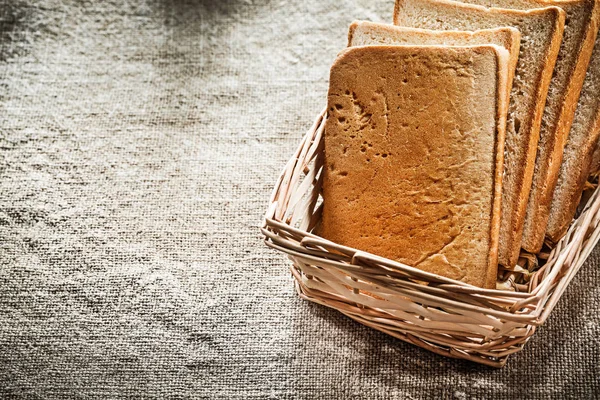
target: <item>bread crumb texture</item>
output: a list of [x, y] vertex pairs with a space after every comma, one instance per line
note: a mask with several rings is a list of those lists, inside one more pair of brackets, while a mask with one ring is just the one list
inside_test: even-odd
[[485, 284], [489, 271], [493, 207], [497, 93], [497, 57], [492, 48], [485, 48], [372, 46], [346, 50], [332, 66], [325, 138], [325, 161], [323, 186], [324, 208], [321, 234], [329, 240], [389, 258], [434, 273], [480, 286]]

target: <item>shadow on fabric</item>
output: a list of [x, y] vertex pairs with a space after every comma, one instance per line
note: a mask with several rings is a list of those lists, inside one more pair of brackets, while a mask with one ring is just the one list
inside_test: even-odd
[[35, 29], [33, 27], [36, 23], [36, 8], [30, 6], [24, 1], [15, 0], [15, 1], [0, 2], [0, 62], [10, 61], [20, 56], [27, 54], [28, 48], [31, 41], [31, 37], [39, 31], [39, 27]]

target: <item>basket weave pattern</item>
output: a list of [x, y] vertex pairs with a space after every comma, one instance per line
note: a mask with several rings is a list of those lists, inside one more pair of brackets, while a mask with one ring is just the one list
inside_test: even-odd
[[461, 358], [496, 367], [504, 366], [509, 355], [520, 351], [535, 331], [547, 318], [571, 280], [585, 261], [600, 237], [600, 206], [599, 189], [595, 190], [579, 217], [572, 224], [566, 235], [553, 249], [544, 265], [532, 274], [526, 285], [519, 285], [516, 290], [500, 290], [484, 289], [416, 269], [394, 261], [333, 243], [311, 233], [319, 224], [322, 210], [320, 197], [323, 161], [323, 137], [326, 115], [324, 110], [304, 137], [294, 156], [290, 159], [279, 178], [272, 194], [262, 229], [267, 245], [288, 254], [293, 264], [291, 270], [300, 297], [338, 310], [358, 322], [447, 357]]

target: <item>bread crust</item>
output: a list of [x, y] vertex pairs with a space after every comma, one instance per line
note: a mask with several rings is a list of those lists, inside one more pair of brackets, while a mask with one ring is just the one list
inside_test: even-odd
[[[592, 161], [588, 145], [566, 147], [578, 100], [592, 52], [600, 18], [600, 3], [594, 0], [456, 0], [465, 3], [491, 7], [499, 7], [525, 10], [553, 5], [564, 9], [571, 23], [565, 29], [565, 36], [556, 68], [566, 65], [562, 78], [558, 85], [564, 87], [559, 89], [551, 84], [543, 121], [550, 127], [545, 129], [543, 123], [531, 192], [528, 204], [521, 247], [530, 252], [536, 253], [541, 250], [545, 234], [553, 241], [557, 239], [558, 232], [566, 231], [565, 220], [569, 223], [575, 212], [581, 193], [577, 193], [585, 182], [583, 175]], [[574, 171], [563, 171], [562, 166], [563, 152], [568, 150], [579, 160], [574, 167]], [[568, 174], [569, 189], [563, 185], [557, 190], [562, 173]], [[553, 210], [559, 203], [562, 211]], [[553, 197], [568, 196], [555, 201]], [[575, 59], [570, 58], [573, 53], [577, 55]]]
[[[561, 58], [559, 62], [567, 63], [568, 55], [573, 52], [578, 55], [568, 65], [563, 77], [567, 82], [558, 83], [561, 87], [566, 85], [565, 89], [553, 95], [552, 85], [546, 108], [558, 107], [558, 112], [554, 121], [547, 121], [546, 129], [542, 128], [535, 169], [524, 228], [522, 243], [522, 248], [529, 252], [538, 253], [542, 248], [550, 214], [551, 203], [557, 182], [565, 148], [588, 66], [592, 54], [600, 20], [600, 2], [593, 0], [549, 2], [547, 4], [557, 4], [566, 11], [569, 18], [575, 19], [574, 13], [583, 13], [585, 17], [583, 25], [583, 36], [567, 31], [575, 25], [570, 23], [564, 35], [571, 34], [575, 36], [567, 43], [566, 38], [561, 49]], [[574, 40], [578, 45], [576, 49], [569, 48]], [[574, 182], [575, 187], [579, 184]]]
[[550, 208], [550, 214], [545, 238], [555, 244], [566, 232], [575, 214], [580, 201], [585, 183], [590, 173], [597, 173], [597, 160], [596, 155], [598, 143], [600, 136], [600, 89], [600, 35], [596, 37], [595, 47], [578, 104], [577, 109], [565, 149], [557, 183]]
[[[355, 21], [349, 25], [348, 38], [348, 46], [385, 44], [402, 45], [440, 45], [463, 46], [490, 44], [498, 45], [507, 49], [509, 53], [508, 78], [506, 88], [506, 102], [509, 103], [511, 90], [519, 55], [521, 35], [517, 29], [512, 27], [503, 27], [470, 31], [440, 31], [425, 29], [404, 27], [367, 21]], [[386, 41], [382, 40], [385, 35]]]
[[[397, 0], [394, 13], [394, 23], [398, 25], [435, 29], [470, 29], [483, 28], [483, 23], [490, 26], [505, 25], [528, 30], [533, 34], [533, 28], [525, 24], [544, 23], [548, 26], [549, 37], [543, 49], [543, 55], [527, 62], [532, 63], [538, 62], [539, 72], [530, 77], [529, 84], [534, 88], [527, 101], [523, 100], [524, 96], [516, 79], [511, 96], [511, 108], [516, 115], [509, 117], [507, 136], [505, 166], [505, 180], [503, 198], [499, 258], [500, 264], [507, 266], [515, 265], [519, 256], [527, 205], [533, 177], [537, 147], [545, 102], [564, 31], [565, 13], [561, 8], [553, 6], [529, 10], [518, 10], [491, 8], [445, 0]], [[421, 18], [408, 21], [403, 13], [412, 12], [415, 6], [430, 11], [427, 22]], [[521, 52], [530, 54], [539, 52], [533, 43], [521, 43]], [[467, 16], [480, 16], [485, 22], [472, 22]], [[525, 62], [521, 57], [517, 72], [526, 67]], [[434, 12], [440, 12], [437, 20], [434, 16]], [[525, 109], [519, 110], [518, 105]], [[513, 164], [513, 168], [506, 167]]]
[[[332, 67], [325, 134], [325, 160], [323, 183], [324, 204], [320, 235], [337, 243], [390, 258], [421, 269], [482, 287], [494, 288], [496, 278], [504, 136], [504, 126], [500, 121], [502, 112], [506, 110], [505, 97], [508, 56], [506, 49], [491, 45], [466, 47], [444, 46], [374, 46], [352, 47], [342, 52]], [[446, 93], [432, 98], [430, 93]]]

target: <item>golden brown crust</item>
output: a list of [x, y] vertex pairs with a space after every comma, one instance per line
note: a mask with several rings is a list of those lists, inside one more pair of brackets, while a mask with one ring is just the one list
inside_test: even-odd
[[[531, 194], [527, 208], [527, 214], [524, 226], [523, 247], [530, 252], [537, 252], [542, 246], [546, 229], [551, 239], [556, 237], [559, 231], [564, 233], [566, 229], [564, 221], [570, 222], [581, 196], [576, 193], [585, 181], [581, 174], [589, 167], [590, 159], [588, 146], [580, 146], [571, 150], [578, 152], [576, 165], [573, 172], [564, 171], [570, 175], [568, 182], [573, 186], [569, 188], [563, 186], [560, 191], [555, 189], [562, 171], [561, 160], [571, 125], [577, 105], [577, 101], [586, 71], [585, 65], [591, 54], [595, 38], [589, 37], [597, 32], [599, 3], [593, 0], [458, 0], [464, 3], [481, 5], [487, 7], [498, 7], [520, 9], [538, 8], [553, 5], [560, 7], [566, 11], [570, 23], [566, 30], [560, 57], [562, 65], [557, 64], [557, 69], [564, 68], [558, 72], [559, 87], [551, 85], [543, 119], [547, 126], [543, 125]], [[553, 210], [553, 203], [561, 204], [561, 212]], [[572, 61], [572, 55], [577, 55], [577, 61]], [[552, 200], [556, 196], [561, 197], [560, 201]], [[564, 222], [558, 224], [557, 218]]]
[[[571, 167], [572, 171], [570, 172], [568, 185], [561, 194], [560, 199], [553, 200], [552, 207], [562, 207], [556, 214], [551, 212], [546, 234], [546, 238], [553, 243], [557, 243], [567, 231], [576, 212], [577, 208], [582, 196], [584, 187], [588, 177], [588, 172], [591, 164], [593, 151], [583, 151], [578, 162], [578, 166]], [[594, 136], [597, 141], [600, 132], [600, 125]]]
[[559, 80], [551, 91], [546, 106], [545, 126], [542, 131], [535, 169], [524, 228], [522, 247], [529, 252], [536, 253], [541, 250], [549, 218], [552, 199], [557, 182], [564, 150], [577, 105], [578, 100], [594, 45], [600, 18], [600, 3], [593, 0], [548, 3], [558, 5], [566, 11], [571, 23], [566, 29], [557, 70], [562, 67]]
[[[533, 175], [538, 139], [545, 101], [555, 62], [557, 58], [564, 28], [565, 12], [557, 7], [550, 7], [527, 10], [496, 9], [444, 0], [397, 0], [394, 15], [394, 24], [433, 29], [461, 29], [471, 30], [502, 25], [517, 27], [528, 40], [521, 44], [521, 55], [516, 74], [522, 78], [515, 81], [512, 92], [507, 136], [505, 166], [505, 180], [503, 198], [499, 261], [503, 265], [514, 265], [518, 259], [525, 215]], [[542, 27], [545, 36], [543, 43], [534, 43], [534, 39]]]
[[[507, 118], [508, 108], [510, 99], [509, 97], [516, 66], [516, 61], [508, 49], [498, 47], [496, 50], [498, 70], [498, 81], [497, 90], [498, 96], [497, 117], [497, 127], [495, 149], [496, 158], [495, 163], [494, 187], [493, 198], [493, 210], [498, 210], [492, 213], [492, 224], [491, 239], [492, 243], [489, 260], [490, 265], [498, 265], [500, 232], [502, 205], [502, 186], [504, 171], [504, 162]], [[496, 288], [497, 268], [494, 268], [487, 276], [485, 287]], [[517, 55], [520, 42], [520, 34], [519, 32], [517, 44]], [[514, 52], [514, 41], [510, 46]], [[504, 92], [507, 96], [501, 96]]]
[[[539, 145], [543, 147], [538, 155], [532, 189], [528, 205], [523, 237], [523, 247], [530, 252], [538, 252], [542, 245], [545, 231], [551, 240], [555, 240], [562, 235], [575, 212], [581, 194], [580, 190], [585, 182], [585, 172], [591, 162], [589, 146], [570, 146], [571, 151], [577, 152], [575, 165], [572, 171], [564, 171], [570, 176], [560, 190], [554, 190], [562, 173], [561, 160], [570, 129], [586, 69], [586, 62], [590, 58], [594, 42], [593, 36], [597, 31], [600, 4], [593, 0], [567, 0], [555, 1], [533, 0], [460, 0], [461, 2], [489, 7], [497, 7], [521, 9], [537, 8], [552, 5], [559, 6], [567, 12], [571, 24], [566, 28], [561, 58], [563, 63], [562, 84], [568, 83], [565, 88], [553, 90], [551, 85], [545, 112], [550, 110], [547, 123], [551, 125], [550, 129], [543, 130]], [[575, 62], [567, 60], [571, 54], [578, 55]], [[561, 211], [553, 210], [559, 203]], [[553, 200], [554, 196], [561, 198]], [[576, 32], [580, 28], [582, 33]]]
[[[553, 15], [554, 25], [554, 31], [548, 48], [545, 67], [540, 77], [536, 92], [534, 97], [539, 100], [535, 104], [532, 120], [531, 130], [533, 138], [528, 142], [527, 153], [527, 160], [522, 171], [521, 179], [522, 189], [517, 198], [515, 212], [516, 216], [512, 227], [513, 233], [508, 240], [507, 250], [508, 252], [508, 258], [504, 265], [514, 266], [518, 260], [522, 243], [522, 239], [526, 217], [526, 213], [529, 195], [532, 189], [532, 186], [539, 135], [546, 98], [551, 81], [554, 66], [558, 56], [564, 30], [566, 16], [564, 11], [557, 7], [549, 7], [537, 10], [543, 10]], [[528, 13], [535, 11], [531, 9]]]
[[348, 46], [373, 45], [387, 44], [392, 45], [440, 45], [463, 46], [493, 44], [506, 48], [509, 52], [508, 79], [506, 93], [508, 103], [519, 55], [521, 35], [517, 29], [512, 27], [503, 27], [470, 31], [439, 31], [427, 29], [404, 27], [367, 21], [355, 21], [349, 25], [348, 38]]
[[589, 174], [597, 172], [597, 166], [593, 163], [598, 163], [595, 153], [600, 135], [600, 88], [600, 36], [598, 36], [578, 104], [576, 114], [570, 132], [559, 174], [558, 182], [555, 189], [550, 209], [550, 215], [546, 234], [546, 238], [555, 243], [563, 236], [571, 222], [581, 198], [582, 192]]
[[508, 52], [496, 46], [453, 47], [448, 46], [368, 46], [349, 48], [343, 52], [332, 67], [328, 100], [328, 117], [325, 129], [325, 160], [323, 184], [324, 203], [321, 235], [340, 244], [371, 252], [424, 270], [483, 287], [494, 287], [497, 267], [497, 240], [499, 230], [502, 156], [504, 133], [498, 119], [504, 98], [500, 74], [507, 74]]

